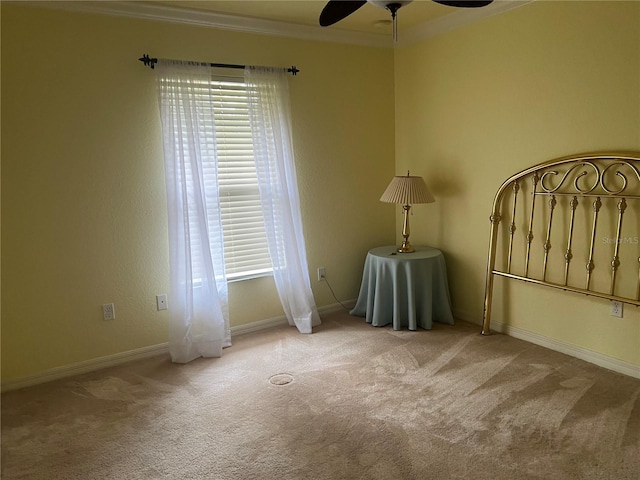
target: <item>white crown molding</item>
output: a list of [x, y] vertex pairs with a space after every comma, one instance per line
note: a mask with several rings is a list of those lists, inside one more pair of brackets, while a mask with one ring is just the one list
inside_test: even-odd
[[199, 26], [248, 33], [275, 36], [290, 37], [300, 39], [351, 44], [376, 47], [390, 48], [394, 45], [389, 35], [355, 32], [333, 28], [329, 29], [318, 26], [310, 26], [270, 20], [244, 17], [190, 9], [152, 4], [141, 1], [30, 1], [26, 2], [7, 2], [75, 12], [118, 16]]
[[[288, 37], [300, 39], [340, 43], [385, 48], [394, 48], [390, 33], [379, 34], [349, 31], [333, 27], [329, 29], [318, 26], [310, 26], [270, 20], [253, 18], [153, 4], [142, 1], [119, 1], [33, 1], [7, 2], [76, 12], [109, 15], [175, 23], [264, 35]], [[458, 9], [447, 15], [424, 24], [405, 30], [401, 28], [398, 46], [409, 45], [478, 21], [485, 18], [499, 14], [530, 3], [535, 0], [498, 0], [485, 7], [474, 9]]]
[[399, 46], [407, 46], [418, 42], [471, 24], [490, 17], [515, 9], [533, 2], [535, 0], [497, 0], [487, 6], [480, 8], [471, 8], [465, 9], [461, 8], [445, 16], [440, 17], [424, 24], [401, 31], [399, 41]]

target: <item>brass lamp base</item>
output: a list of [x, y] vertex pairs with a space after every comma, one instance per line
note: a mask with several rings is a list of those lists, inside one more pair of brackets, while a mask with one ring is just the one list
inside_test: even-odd
[[403, 205], [403, 228], [402, 232], [403, 240], [401, 247], [398, 248], [397, 253], [411, 253], [415, 251], [415, 250], [411, 245], [409, 241], [410, 230], [409, 225], [409, 220], [408, 216], [410, 211], [411, 205]]
[[402, 244], [397, 250], [398, 253], [410, 253], [415, 252], [415, 250], [411, 245], [407, 238], [405, 239]]

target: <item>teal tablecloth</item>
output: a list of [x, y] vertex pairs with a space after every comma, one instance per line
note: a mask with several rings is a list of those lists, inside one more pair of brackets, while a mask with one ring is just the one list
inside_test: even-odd
[[361, 287], [357, 303], [349, 314], [366, 318], [366, 322], [370, 323], [374, 326], [383, 326], [392, 323], [395, 331], [407, 326], [409, 330], [416, 330], [418, 326], [430, 330], [434, 321], [454, 325], [454, 320], [452, 314], [445, 261], [441, 251], [435, 248], [423, 246], [413, 246], [417, 250], [412, 253], [396, 253], [397, 246], [386, 246], [372, 249], [368, 252], [365, 263]]

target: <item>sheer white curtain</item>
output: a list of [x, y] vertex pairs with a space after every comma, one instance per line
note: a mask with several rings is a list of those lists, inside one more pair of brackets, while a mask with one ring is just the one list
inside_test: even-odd
[[211, 69], [183, 62], [160, 60], [156, 67], [163, 136], [169, 231], [170, 269], [169, 347], [173, 362], [185, 363], [199, 357], [220, 357], [222, 348], [231, 344], [228, 310], [228, 297], [223, 255], [223, 242], [217, 184], [217, 169], [215, 159], [216, 145], [211, 93]]
[[290, 325], [295, 325], [301, 333], [312, 333], [312, 327], [320, 324], [320, 319], [311, 290], [301, 218], [299, 198], [292, 146], [287, 74], [284, 70], [261, 67], [246, 67], [245, 76], [249, 99], [249, 114], [253, 137], [255, 159], [270, 256], [272, 261], [274, 278], [281, 303]]

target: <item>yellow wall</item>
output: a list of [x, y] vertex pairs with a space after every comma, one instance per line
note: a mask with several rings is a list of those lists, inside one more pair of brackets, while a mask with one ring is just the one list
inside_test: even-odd
[[[434, 204], [417, 206], [411, 223], [413, 243], [422, 242], [441, 247], [447, 259], [455, 313], [458, 317], [480, 323], [482, 315], [490, 213], [494, 192], [507, 177], [531, 165], [565, 155], [594, 151], [640, 151], [640, 2], [537, 2], [398, 50], [395, 57], [396, 93], [396, 168], [424, 176], [438, 200]], [[609, 316], [609, 302], [546, 288], [498, 280], [492, 320], [640, 366], [640, 309], [627, 305], [623, 319]]]
[[[394, 172], [394, 128], [393, 91], [393, 50], [306, 41], [222, 31], [207, 28], [2, 4], [2, 336], [2, 381], [12, 381], [57, 367], [167, 342], [167, 314], [155, 309], [155, 294], [168, 292], [168, 250], [161, 136], [154, 73], [136, 60], [144, 53], [159, 57], [268, 65], [297, 65], [302, 73], [290, 80], [295, 149], [309, 265], [314, 293], [319, 307], [336, 303], [325, 284], [316, 281], [315, 268], [322, 266], [341, 301], [356, 298], [367, 249], [393, 241], [394, 209], [377, 201]], [[271, 278], [231, 284], [230, 307], [232, 326], [283, 315]], [[116, 320], [103, 322], [101, 304], [115, 302]]]

